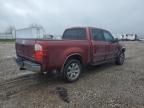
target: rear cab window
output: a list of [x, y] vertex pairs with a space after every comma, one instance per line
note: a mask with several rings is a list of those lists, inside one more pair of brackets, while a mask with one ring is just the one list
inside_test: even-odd
[[78, 40], [86, 40], [86, 29], [84, 28], [71, 28], [73, 29], [68, 29], [64, 32], [63, 37], [63, 39]]

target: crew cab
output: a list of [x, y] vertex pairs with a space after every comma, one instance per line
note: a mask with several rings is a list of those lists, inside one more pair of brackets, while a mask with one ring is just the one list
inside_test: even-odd
[[19, 65], [20, 69], [24, 69], [36, 72], [49, 72], [54, 70], [60, 73], [66, 81], [71, 82], [73, 82], [79, 79], [83, 67], [87, 65], [97, 65], [112, 61], [114, 61], [117, 65], [121, 65], [124, 63], [125, 57], [125, 52], [126, 48], [122, 45], [121, 45], [117, 39], [115, 39], [109, 31], [103, 29], [92, 27], [73, 27], [65, 30], [64, 32], [61, 40], [52, 40], [40, 38], [32, 38], [35, 37], [30, 35], [26, 36], [25, 35], [27, 34], [23, 33], [17, 33], [17, 34], [22, 37], [18, 38], [17, 36], [15, 45], [17, 58], [16, 59], [17, 64]]

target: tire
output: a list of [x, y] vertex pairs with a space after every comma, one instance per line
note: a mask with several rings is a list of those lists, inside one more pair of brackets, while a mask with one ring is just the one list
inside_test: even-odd
[[70, 82], [74, 82], [78, 80], [82, 71], [82, 65], [79, 60], [73, 59], [71, 59], [67, 61], [64, 67], [63, 72], [63, 77], [65, 81]]
[[115, 61], [116, 65], [123, 65], [123, 64], [125, 60], [125, 53], [123, 52], [122, 51], [116, 59], [116, 63]]

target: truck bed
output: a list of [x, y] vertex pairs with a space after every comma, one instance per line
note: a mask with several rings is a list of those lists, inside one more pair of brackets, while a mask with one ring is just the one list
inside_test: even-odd
[[25, 59], [26, 59], [37, 62], [34, 57], [34, 53], [35, 53], [34, 49], [34, 45], [37, 43], [41, 45], [42, 45], [44, 53], [43, 60], [41, 63], [42, 64], [46, 64], [48, 65], [44, 67], [53, 68], [57, 67], [59, 68], [61, 67], [63, 63], [67, 56], [73, 54], [77, 53], [81, 54], [82, 57], [84, 57], [83, 60], [86, 64], [88, 62], [90, 55], [89, 57], [90, 47], [89, 42], [86, 40], [52, 40], [34, 39], [17, 39], [16, 42], [16, 52], [17, 56], [19, 56]]

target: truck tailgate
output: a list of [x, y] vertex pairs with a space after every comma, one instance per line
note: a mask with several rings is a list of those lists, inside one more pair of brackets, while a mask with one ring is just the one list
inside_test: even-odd
[[16, 54], [21, 57], [23, 57], [27, 59], [34, 59], [34, 48], [35, 40], [33, 39], [16, 39], [16, 45], [15, 43], [16, 50]]

